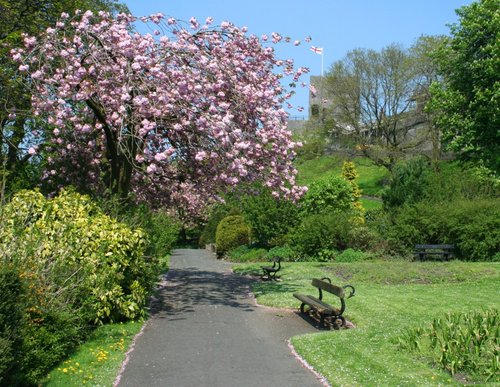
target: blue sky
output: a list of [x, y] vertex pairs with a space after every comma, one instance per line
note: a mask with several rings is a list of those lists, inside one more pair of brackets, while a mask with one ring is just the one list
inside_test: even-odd
[[[303, 41], [306, 36], [312, 36], [312, 43], [304, 43], [298, 47], [291, 45], [282, 45], [277, 47], [277, 57], [294, 59], [297, 66], [309, 67], [311, 71], [310, 75], [321, 75], [321, 56], [310, 51], [310, 45], [324, 48], [324, 71], [326, 72], [334, 61], [342, 59], [347, 52], [356, 48], [369, 48], [378, 50], [392, 43], [400, 43], [408, 47], [421, 35], [449, 34], [449, 29], [446, 25], [458, 21], [454, 9], [470, 4], [473, 0], [312, 0], [308, 1], [288, 0], [154, 0], [122, 0], [134, 15], [141, 16], [159, 12], [186, 21], [194, 16], [202, 22], [209, 16], [214, 18], [215, 24], [219, 24], [223, 21], [229, 21], [241, 27], [245, 26], [249, 28], [249, 32], [258, 35], [276, 32]], [[308, 91], [299, 87], [291, 102], [297, 106], [303, 106], [307, 109]], [[291, 111], [292, 116], [305, 114]], [[308, 84], [309, 77], [302, 79]]]

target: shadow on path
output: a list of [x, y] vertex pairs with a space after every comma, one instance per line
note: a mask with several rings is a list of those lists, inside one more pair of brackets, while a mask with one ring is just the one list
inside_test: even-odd
[[[253, 281], [252, 279], [235, 275], [230, 272], [217, 272], [202, 270], [192, 267], [183, 269], [177, 269], [168, 275], [165, 283], [158, 289], [157, 294], [151, 306], [151, 314], [153, 318], [164, 318], [167, 316], [181, 315], [187, 312], [195, 312], [197, 306], [224, 306], [252, 312], [256, 307], [248, 303], [248, 297], [250, 285]], [[187, 314], [184, 318], [190, 318]]]

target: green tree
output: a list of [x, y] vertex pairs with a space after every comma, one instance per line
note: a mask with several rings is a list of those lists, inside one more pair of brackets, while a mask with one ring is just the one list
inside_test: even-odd
[[[26, 89], [24, 82], [20, 82], [21, 76], [18, 72], [18, 64], [14, 63], [10, 57], [11, 49], [21, 46], [23, 33], [35, 35], [45, 30], [49, 25], [53, 25], [62, 12], [72, 13], [77, 9], [105, 10], [113, 12], [128, 11], [127, 7], [116, 0], [24, 0], [20, 1], [0, 0], [0, 181], [7, 181], [10, 187], [19, 185], [18, 181], [34, 170], [29, 164], [31, 156], [27, 151], [32, 144], [33, 139], [30, 135], [32, 129], [39, 127], [42, 123], [35, 123], [32, 116], [28, 115], [31, 105], [31, 98], [30, 91]], [[17, 113], [15, 118], [10, 114]]]
[[436, 54], [440, 70], [444, 78], [442, 82], [434, 83], [431, 89], [432, 98], [427, 108], [434, 116], [436, 125], [443, 130], [443, 138], [450, 149], [456, 151], [461, 160], [469, 160], [487, 167], [498, 175], [500, 168], [500, 19], [500, 3], [496, 0], [481, 0], [456, 10], [460, 22], [450, 26], [451, 35]]

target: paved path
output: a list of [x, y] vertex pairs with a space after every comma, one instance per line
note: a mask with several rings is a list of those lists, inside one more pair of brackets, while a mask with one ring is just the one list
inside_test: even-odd
[[322, 386], [313, 374], [302, 366], [291, 353], [286, 341], [292, 336], [303, 333], [314, 332], [315, 328], [294, 313], [256, 306], [248, 291], [251, 280], [232, 274], [230, 264], [216, 259], [213, 255], [204, 250], [174, 250], [171, 259], [170, 272], [161, 285], [152, 316], [146, 325], [142, 335], [137, 338], [135, 346], [120, 378], [119, 386], [148, 386], [197, 387], [256, 386], [263, 387]]

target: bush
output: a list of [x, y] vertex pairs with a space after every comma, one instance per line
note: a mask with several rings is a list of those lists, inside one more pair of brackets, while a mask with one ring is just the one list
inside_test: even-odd
[[364, 261], [370, 259], [371, 257], [370, 255], [362, 251], [351, 249], [353, 248], [348, 248], [341, 253], [336, 256], [335, 261], [338, 262], [355, 262]]
[[61, 300], [78, 308], [82, 308], [100, 322], [137, 318], [142, 315], [147, 293], [156, 279], [156, 261], [144, 257], [146, 242], [144, 232], [139, 229], [133, 230], [104, 214], [86, 197], [70, 191], [64, 191], [53, 199], [46, 199], [35, 191], [22, 191], [16, 195], [4, 210], [5, 226], [0, 229], [1, 238], [0, 249], [9, 254], [15, 254], [23, 271], [38, 273], [40, 285], [49, 293], [57, 294]]
[[234, 213], [231, 213], [231, 209], [227, 206], [222, 204], [217, 204], [211, 208], [210, 214], [206, 223], [201, 233], [199, 240], [198, 245], [203, 248], [208, 244], [216, 243], [216, 232], [218, 224], [228, 215], [238, 215]]
[[0, 262], [0, 361], [0, 385], [13, 385], [15, 377], [18, 377], [21, 358], [22, 334], [24, 306], [22, 298], [24, 291], [21, 279], [18, 270], [4, 262]]
[[286, 246], [277, 246], [272, 248], [267, 252], [266, 257], [267, 260], [270, 260], [274, 258], [281, 258], [282, 261], [291, 261], [295, 260], [295, 253], [292, 248], [289, 248], [291, 247], [284, 245]]
[[144, 204], [124, 206], [119, 200], [109, 199], [98, 201], [100, 208], [107, 214], [113, 218], [128, 225], [130, 228], [135, 229], [139, 228], [145, 231], [147, 241], [146, 254], [150, 256], [154, 256], [159, 258], [163, 257], [169, 253], [175, 245], [179, 236], [181, 226], [179, 221], [162, 209], [157, 210], [153, 210]]
[[332, 175], [332, 176], [317, 181], [311, 184], [307, 192], [302, 198], [300, 202], [300, 206], [303, 214], [306, 215], [323, 214], [327, 212], [336, 213], [340, 213], [352, 210], [355, 199], [350, 185], [347, 181], [340, 177]]
[[246, 223], [250, 226], [251, 232], [252, 242], [265, 247], [282, 244], [285, 236], [292, 227], [298, 222], [298, 210], [296, 205], [288, 200], [276, 198], [271, 194], [271, 190], [260, 187], [254, 195], [245, 195], [241, 200], [242, 213]]
[[44, 310], [33, 308], [27, 316], [27, 324], [23, 331], [24, 341], [22, 347], [22, 353], [23, 355], [21, 364], [23, 372], [23, 378], [30, 384], [35, 385], [58, 363], [63, 359], [80, 343], [87, 334], [85, 323], [78, 314], [66, 305], [58, 303], [54, 303]]
[[352, 228], [349, 232], [349, 246], [355, 249], [364, 251], [371, 250], [380, 244], [381, 240], [380, 236], [372, 229], [368, 227], [364, 226], [357, 226]]
[[425, 196], [426, 184], [426, 174], [430, 172], [426, 162], [421, 158], [411, 160], [397, 163], [393, 170], [389, 185], [382, 193], [382, 198], [384, 202], [384, 208], [390, 210], [401, 206], [405, 204], [411, 204], [422, 200]]
[[[104, 214], [87, 196], [83, 196], [69, 190], [63, 191], [54, 199], [46, 199], [37, 191], [20, 191], [2, 210], [3, 219], [0, 225], [0, 259], [1, 269], [11, 266], [17, 270], [24, 283], [23, 304], [22, 345], [17, 347], [21, 352], [19, 363], [22, 367], [19, 379], [25, 378], [26, 384], [36, 384], [42, 376], [84, 338], [93, 324], [138, 318], [144, 315], [144, 308], [148, 294], [157, 277], [156, 261], [144, 256], [146, 241], [144, 232], [139, 229], [134, 230]], [[6, 299], [5, 309], [14, 308], [12, 302]], [[4, 338], [0, 345], [7, 347], [9, 343]], [[9, 318], [15, 319], [16, 314], [12, 312]]]
[[421, 157], [398, 164], [393, 171], [389, 187], [383, 192], [384, 208], [391, 211], [406, 205], [412, 205], [420, 202], [435, 203], [463, 200], [475, 200], [498, 197], [500, 193], [498, 179], [482, 175], [477, 169], [463, 169], [452, 163], [442, 163], [437, 171], [432, 170]]
[[458, 258], [473, 261], [491, 261], [497, 259], [500, 248], [500, 207], [497, 199], [483, 199], [473, 201], [459, 200], [446, 203], [418, 203], [412, 206], [403, 207], [392, 219], [392, 223], [388, 228], [387, 233], [388, 239], [393, 246], [400, 246], [408, 250], [412, 249], [417, 243], [434, 243], [439, 244], [443, 243], [456, 244]]
[[354, 226], [351, 221], [352, 217], [350, 212], [345, 213], [338, 213], [316, 214], [305, 217], [299, 225], [290, 233], [289, 238], [290, 245], [301, 259], [306, 259], [316, 256], [321, 250], [343, 250], [349, 246], [349, 235]]
[[261, 261], [266, 258], [267, 250], [260, 248], [252, 247], [244, 245], [236, 248], [230, 251], [227, 255], [230, 261], [235, 262], [252, 262]]
[[222, 255], [239, 246], [249, 244], [249, 228], [241, 215], [233, 215], [223, 218], [217, 227], [216, 234], [216, 240], [217, 254]]

